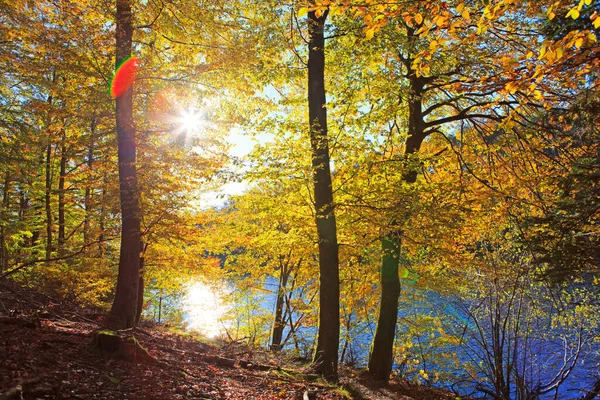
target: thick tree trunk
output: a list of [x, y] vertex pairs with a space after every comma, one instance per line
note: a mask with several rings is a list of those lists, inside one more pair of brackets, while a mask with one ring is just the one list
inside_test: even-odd
[[[139, 195], [137, 182], [135, 129], [133, 121], [133, 91], [131, 86], [120, 96], [116, 98], [116, 122], [118, 138], [118, 152], [120, 196], [122, 227], [118, 278], [115, 297], [110, 314], [115, 325], [122, 328], [129, 328], [135, 325], [137, 310], [139, 277], [141, 232]], [[116, 17], [116, 65], [118, 66], [131, 56], [133, 26], [130, 0], [117, 0]]]
[[392, 371], [393, 357], [393, 347], [398, 310], [398, 300], [400, 292], [400, 283], [398, 273], [401, 239], [398, 233], [389, 233], [382, 240], [382, 252], [381, 284], [382, 290], [378, 321], [375, 335], [368, 365], [368, 370], [376, 379], [387, 382]]
[[290, 263], [289, 257], [286, 262], [280, 262], [280, 273], [277, 297], [276, 302], [275, 315], [272, 333], [272, 337], [271, 350], [281, 350], [282, 345], [283, 333], [285, 323], [283, 319], [283, 314], [285, 295], [287, 288], [287, 282], [291, 271], [289, 267]]
[[[376, 380], [387, 382], [392, 371], [393, 361], [393, 349], [398, 310], [398, 300], [400, 292], [400, 281], [398, 273], [403, 234], [400, 229], [393, 229], [382, 238], [381, 299], [377, 327], [368, 364], [369, 373], [373, 375]], [[425, 81], [416, 77], [413, 73], [409, 78], [411, 89], [411, 94], [409, 98], [409, 122], [404, 159], [403, 181], [409, 184], [415, 183], [417, 178], [417, 163], [415, 158], [425, 137], [425, 125], [422, 112], [422, 97]], [[392, 223], [393, 227], [399, 225], [397, 220]]]
[[312, 154], [313, 180], [318, 238], [320, 277], [319, 300], [319, 322], [317, 344], [313, 363], [315, 370], [329, 380], [337, 380], [338, 353], [340, 324], [339, 317], [339, 271], [338, 248], [333, 199], [327, 131], [326, 102], [324, 80], [325, 57], [324, 48], [324, 27], [327, 16], [327, 11], [318, 17], [314, 10], [308, 14], [309, 47], [308, 70], [308, 92], [310, 131]]

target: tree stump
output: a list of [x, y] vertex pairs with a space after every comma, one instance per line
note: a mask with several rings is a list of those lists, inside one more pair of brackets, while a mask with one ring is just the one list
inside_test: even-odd
[[131, 334], [123, 335], [116, 331], [106, 330], [100, 330], [93, 333], [93, 340], [92, 344], [105, 353], [128, 362], [138, 363], [148, 365], [159, 365], [164, 364], [148, 353], [148, 351], [142, 347], [135, 337]]

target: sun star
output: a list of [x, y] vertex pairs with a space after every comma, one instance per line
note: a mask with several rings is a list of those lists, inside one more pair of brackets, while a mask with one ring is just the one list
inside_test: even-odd
[[198, 131], [202, 123], [202, 118], [199, 112], [193, 109], [189, 109], [182, 112], [179, 119], [180, 126], [182, 131], [190, 134], [194, 133]]

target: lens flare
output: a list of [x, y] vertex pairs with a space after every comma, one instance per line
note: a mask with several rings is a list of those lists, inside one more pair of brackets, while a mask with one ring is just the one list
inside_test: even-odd
[[111, 82], [111, 95], [116, 98], [122, 95], [132, 84], [135, 79], [138, 70], [140, 65], [139, 59], [134, 57], [130, 57], [122, 62], [118, 67], [113, 78]]

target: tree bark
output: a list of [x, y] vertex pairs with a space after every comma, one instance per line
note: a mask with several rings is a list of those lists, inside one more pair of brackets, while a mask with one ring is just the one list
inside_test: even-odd
[[143, 308], [144, 298], [144, 291], [145, 283], [144, 285], [145, 271], [145, 253], [147, 249], [148, 245], [147, 243], [141, 242], [140, 246], [142, 250], [140, 256], [140, 268], [138, 284], [137, 308], [136, 311], [136, 326], [140, 321]]
[[320, 280], [319, 295], [319, 322], [317, 344], [313, 364], [315, 371], [329, 380], [337, 380], [338, 353], [340, 324], [339, 317], [339, 266], [337, 237], [333, 198], [327, 130], [327, 121], [324, 76], [325, 65], [324, 38], [324, 27], [328, 11], [319, 16], [311, 10], [308, 14], [309, 49], [308, 66], [308, 96], [311, 146], [312, 150], [313, 181], [318, 239]]
[[6, 235], [5, 226], [8, 222], [9, 208], [10, 175], [8, 171], [7, 171], [5, 175], [4, 185], [2, 191], [3, 195], [2, 202], [2, 209], [0, 213], [0, 273], [9, 268], [8, 267], [8, 249], [6, 243]]
[[592, 400], [596, 399], [599, 394], [600, 396], [600, 378], [598, 379], [597, 379], [592, 388], [585, 396], [580, 399], [584, 400]]
[[290, 268], [290, 261], [288, 257], [287, 261], [280, 261], [280, 273], [277, 297], [276, 302], [275, 315], [272, 333], [272, 337], [271, 350], [281, 350], [282, 345], [283, 333], [285, 323], [283, 320], [283, 314], [285, 295], [287, 288], [287, 282], [291, 271]]
[[398, 310], [398, 300], [400, 292], [400, 281], [398, 275], [401, 239], [398, 232], [393, 232], [384, 236], [382, 240], [382, 248], [381, 287], [382, 287], [378, 321], [368, 365], [368, 370], [376, 379], [387, 382], [392, 371], [393, 359], [393, 347]]
[[[116, 98], [116, 123], [118, 138], [118, 152], [120, 197], [122, 224], [118, 278], [115, 297], [110, 313], [112, 321], [117, 327], [128, 328], [135, 326], [137, 311], [139, 277], [141, 232], [139, 195], [137, 182], [135, 129], [133, 121], [133, 90], [130, 86], [122, 95]], [[116, 67], [131, 56], [133, 27], [130, 0], [117, 0], [116, 15]]]
[[99, 229], [98, 240], [98, 257], [100, 258], [104, 257], [105, 247], [104, 248], [105, 234], [105, 228], [104, 219], [105, 221], [106, 208], [105, 204], [107, 195], [107, 189], [106, 191], [107, 181], [105, 177], [103, 180], [103, 186], [101, 198], [100, 203], [101, 204], [100, 209], [100, 214], [98, 218], [98, 225]]
[[59, 256], [63, 255], [65, 242], [65, 189], [66, 167], [67, 160], [66, 151], [66, 140], [63, 136], [61, 147], [60, 168], [58, 187], [58, 250]]
[[[370, 374], [377, 380], [388, 382], [393, 366], [393, 349], [398, 310], [398, 302], [400, 291], [400, 281], [398, 273], [402, 242], [403, 232], [397, 228], [399, 221], [395, 220], [391, 223], [393, 229], [382, 238], [381, 295], [379, 314], [376, 331], [369, 359], [368, 368]], [[416, 183], [417, 176], [416, 161], [414, 157], [418, 152], [425, 137], [425, 125], [422, 112], [422, 96], [424, 89], [425, 81], [415, 76], [414, 72], [409, 76], [410, 90], [411, 94], [408, 99], [409, 117], [408, 131], [404, 156], [404, 162], [403, 181], [408, 184]]]
[[53, 227], [53, 222], [51, 204], [52, 177], [51, 172], [51, 164], [52, 146], [50, 142], [46, 147], [45, 166], [45, 206], [46, 222], [46, 238], [45, 257], [48, 261], [51, 257], [52, 251], [53, 233], [52, 235]]
[[[88, 243], [90, 240], [90, 226], [92, 207], [92, 189], [91, 182], [88, 182], [85, 189], [84, 206], [85, 212], [83, 229], [84, 243]], [[88, 169], [88, 173], [91, 173], [94, 161], [95, 137], [95, 133], [97, 122], [94, 117], [91, 122], [90, 129], [90, 139], [89, 146], [87, 152], [87, 159], [86, 164]]]

